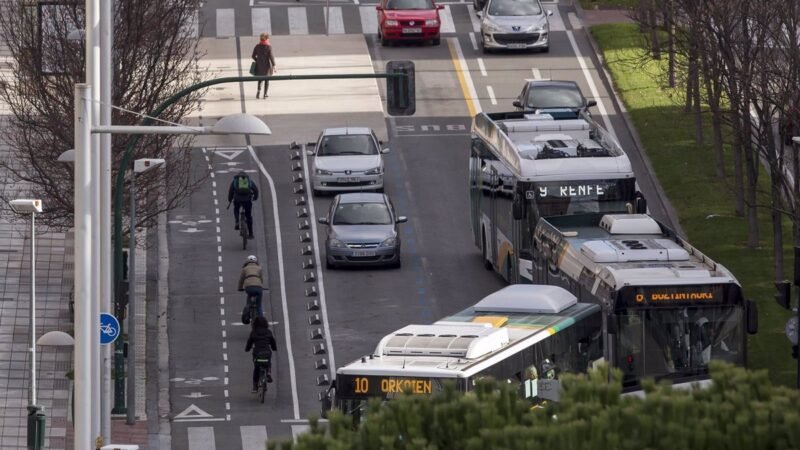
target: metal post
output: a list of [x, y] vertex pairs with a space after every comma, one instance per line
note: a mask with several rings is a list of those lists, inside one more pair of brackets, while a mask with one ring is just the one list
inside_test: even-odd
[[[101, 312], [112, 313], [111, 270], [112, 265], [111, 250], [111, 175], [112, 135], [103, 133], [100, 137], [100, 176], [98, 186], [100, 197], [100, 207], [99, 211], [100, 223], [99, 237], [100, 247], [100, 286]], [[113, 0], [104, 0], [101, 3], [100, 20], [100, 125], [111, 125], [111, 113], [113, 72], [112, 40], [113, 32]], [[106, 442], [110, 442], [111, 418], [111, 346], [101, 346], [101, 434]]]
[[130, 182], [130, 218], [131, 224], [130, 233], [129, 256], [129, 284], [128, 307], [128, 346], [127, 400], [126, 404], [127, 408], [127, 424], [135, 424], [135, 389], [136, 383], [135, 378], [136, 350], [135, 352], [136, 338], [136, 276], [135, 265], [136, 261], [135, 257], [136, 251], [136, 194], [135, 187], [136, 173], [132, 170]]
[[[74, 269], [75, 310], [74, 331], [75, 348], [74, 363], [75, 394], [74, 435], [74, 449], [92, 449], [93, 441], [91, 431], [91, 357], [92, 339], [99, 340], [99, 334], [92, 335], [91, 298], [91, 272], [92, 268], [91, 237], [91, 176], [90, 163], [91, 117], [90, 86], [86, 84], [75, 84], [75, 134], [74, 192], [75, 196]], [[93, 322], [99, 322], [97, 317]]]
[[31, 212], [31, 295], [29, 323], [30, 329], [31, 375], [30, 397], [31, 405], [37, 405], [37, 390], [36, 367], [36, 318], [36, 305], [35, 290], [36, 270], [35, 259], [36, 255], [35, 250], [35, 212]]

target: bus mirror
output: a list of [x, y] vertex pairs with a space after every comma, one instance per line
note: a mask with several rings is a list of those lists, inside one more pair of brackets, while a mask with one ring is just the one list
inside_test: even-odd
[[758, 312], [757, 303], [752, 300], [746, 300], [745, 304], [746, 322], [746, 327], [747, 333], [752, 335], [757, 334], [758, 330]]
[[636, 213], [641, 214], [646, 214], [647, 212], [647, 202], [645, 198], [640, 194], [638, 195], [637, 195], [634, 201], [634, 208]]

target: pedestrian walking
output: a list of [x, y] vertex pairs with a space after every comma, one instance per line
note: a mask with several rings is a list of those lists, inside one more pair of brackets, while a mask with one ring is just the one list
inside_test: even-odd
[[[276, 70], [275, 60], [269, 40], [269, 35], [266, 33], [261, 33], [260, 38], [260, 42], [254, 48], [252, 54], [252, 58], [255, 62], [256, 66], [254, 76], [271, 76]], [[266, 98], [269, 85], [269, 80], [259, 80], [258, 82], [256, 99], [258, 99], [260, 95], [262, 82], [264, 83], [264, 93], [263, 98]]]

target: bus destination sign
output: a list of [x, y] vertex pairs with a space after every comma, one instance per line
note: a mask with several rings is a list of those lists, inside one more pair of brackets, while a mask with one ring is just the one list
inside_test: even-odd
[[724, 288], [720, 285], [693, 285], [691, 286], [668, 286], [630, 287], [623, 289], [620, 297], [626, 307], [648, 307], [671, 306], [678, 304], [700, 306], [704, 304], [720, 304], [725, 303]]
[[339, 374], [337, 377], [337, 386], [338, 394], [344, 397], [375, 396], [383, 397], [400, 395], [405, 393], [416, 395], [428, 395], [440, 390], [441, 384], [438, 379], [419, 377], [370, 376], [361, 376], [345, 375]]
[[605, 195], [608, 184], [599, 184], [591, 183], [589, 184], [551, 185], [538, 185], [536, 190], [530, 190], [526, 191], [526, 199], [530, 199], [550, 197], [597, 197]]

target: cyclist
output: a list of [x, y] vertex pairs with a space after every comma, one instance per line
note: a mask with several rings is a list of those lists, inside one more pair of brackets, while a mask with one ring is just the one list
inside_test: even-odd
[[243, 170], [234, 176], [229, 188], [228, 197], [229, 203], [232, 201], [234, 205], [235, 230], [239, 230], [239, 214], [240, 208], [243, 206], [249, 232], [249, 238], [253, 238], [252, 202], [258, 199], [259, 193], [257, 186], [249, 176]]
[[257, 309], [259, 316], [263, 316], [262, 301], [263, 289], [263, 278], [262, 269], [255, 255], [249, 255], [240, 272], [240, 276], [238, 286], [238, 291], [245, 291], [248, 299], [252, 295], [256, 300]]
[[[247, 341], [245, 351], [248, 352], [252, 350], [252, 354], [254, 366], [252, 377], [253, 386], [252, 392], [258, 392], [259, 374], [260, 367], [265, 364], [267, 373], [266, 377], [268, 384], [273, 381], [271, 374], [271, 356], [273, 351], [277, 351], [277, 343], [275, 338], [269, 328], [269, 324], [265, 317], [257, 317], [254, 322], [254, 327]], [[257, 362], [258, 359], [267, 359], [266, 363]]]

